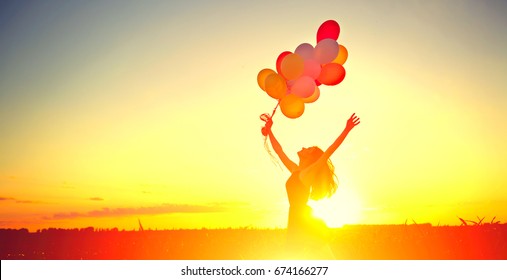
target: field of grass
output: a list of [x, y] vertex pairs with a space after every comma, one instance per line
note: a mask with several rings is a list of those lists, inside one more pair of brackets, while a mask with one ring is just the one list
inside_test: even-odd
[[[287, 259], [285, 244], [286, 229], [220, 229], [119, 231], [115, 229], [109, 230], [96, 230], [92, 228], [83, 229], [47, 229], [32, 233], [25, 230], [0, 229], [0, 259], [111, 259], [152, 260], [156, 259], [201, 260], [212, 260], [219, 259], [240, 260], [244, 259], [253, 260]], [[330, 246], [337, 259], [350, 259], [354, 260], [371, 259], [395, 260], [410, 259], [430, 259], [434, 260], [447, 259], [507, 259], [507, 224], [491, 224], [460, 226], [432, 226], [428, 224], [419, 225], [362, 225], [346, 226], [332, 230], [333, 236]]]

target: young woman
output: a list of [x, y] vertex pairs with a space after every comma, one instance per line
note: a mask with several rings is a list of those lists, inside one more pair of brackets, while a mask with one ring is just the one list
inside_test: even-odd
[[348, 120], [344, 130], [332, 144], [324, 151], [317, 147], [303, 148], [297, 154], [299, 158], [299, 165], [292, 161], [284, 152], [280, 144], [275, 137], [271, 129], [273, 123], [271, 118], [266, 119], [266, 125], [263, 129], [263, 133], [266, 133], [270, 140], [273, 149], [287, 169], [292, 173], [286, 183], [286, 190], [290, 206], [289, 209], [287, 233], [288, 249], [293, 258], [315, 258], [319, 259], [332, 258], [332, 253], [329, 248], [328, 241], [328, 228], [322, 220], [315, 218], [312, 214], [312, 210], [307, 204], [309, 198], [316, 200], [333, 195], [337, 188], [337, 183], [335, 179], [334, 167], [329, 158], [342, 143], [348, 134], [354, 127], [360, 123], [360, 119], [354, 114]]

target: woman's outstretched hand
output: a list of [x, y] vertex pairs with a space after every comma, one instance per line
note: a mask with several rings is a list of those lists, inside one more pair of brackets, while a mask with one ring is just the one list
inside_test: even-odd
[[350, 130], [356, 126], [360, 123], [360, 118], [356, 116], [355, 117], [355, 112], [348, 120], [346, 124], [346, 129]]
[[261, 114], [261, 120], [262, 120], [266, 122], [264, 127], [262, 127], [261, 131], [263, 135], [263, 136], [267, 136], [271, 130], [271, 128], [273, 123], [272, 118], [268, 115], [267, 114], [263, 114], [262, 116]]

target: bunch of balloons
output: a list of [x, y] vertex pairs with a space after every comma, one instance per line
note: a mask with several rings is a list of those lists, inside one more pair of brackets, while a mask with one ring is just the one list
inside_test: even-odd
[[267, 93], [272, 98], [279, 100], [279, 105], [282, 112], [287, 118], [298, 118], [303, 114], [305, 107], [305, 103], [313, 103], [319, 98], [320, 94], [319, 86], [322, 84], [332, 86], [339, 84], [345, 78], [345, 70], [343, 66], [348, 56], [348, 51], [343, 45], [339, 45], [337, 41], [340, 31], [340, 26], [335, 20], [328, 20], [321, 24], [317, 32], [317, 38], [315, 47], [308, 43], [302, 43], [296, 48], [294, 52], [286, 51], [282, 52], [278, 57], [276, 61], [276, 71], [269, 69], [264, 69], [260, 71], [257, 77], [257, 81], [261, 89]]

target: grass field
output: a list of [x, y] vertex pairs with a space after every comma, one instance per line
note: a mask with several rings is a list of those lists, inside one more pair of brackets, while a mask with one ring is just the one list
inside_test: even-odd
[[[285, 253], [285, 229], [217, 229], [120, 231], [116, 229], [105, 230], [86, 228], [84, 229], [47, 229], [32, 233], [25, 230], [0, 229], [0, 259], [71, 259], [113, 259], [152, 260], [156, 259], [201, 260], [228, 259], [233, 260], [261, 260], [290, 258]], [[507, 259], [507, 224], [490, 224], [467, 226], [432, 226], [428, 223], [419, 225], [362, 225], [346, 226], [332, 230], [333, 237], [330, 246], [337, 259], [381, 259], [386, 260], [421, 259], [439, 260], [444, 259], [503, 259]]]

